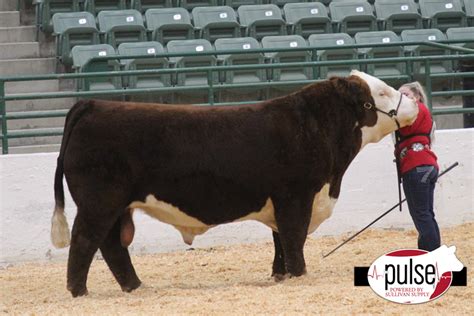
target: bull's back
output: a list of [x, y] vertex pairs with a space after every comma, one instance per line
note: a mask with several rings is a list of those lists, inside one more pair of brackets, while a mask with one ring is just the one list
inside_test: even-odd
[[258, 109], [246, 110], [206, 109], [190, 106], [175, 106], [103, 101], [90, 101], [84, 106], [89, 107], [74, 128], [72, 139], [68, 149], [71, 155], [105, 155], [113, 153], [140, 160], [142, 164], [154, 169], [164, 165], [168, 167], [173, 164], [195, 168], [204, 168], [211, 165], [214, 169], [223, 167], [220, 163], [226, 163], [226, 171], [233, 164], [240, 166], [251, 164], [254, 168], [259, 161], [266, 161], [266, 165], [271, 164], [270, 159], [278, 149], [278, 136], [275, 132], [275, 127]]

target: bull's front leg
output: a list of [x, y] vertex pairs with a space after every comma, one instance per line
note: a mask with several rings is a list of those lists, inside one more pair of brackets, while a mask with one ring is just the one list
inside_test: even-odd
[[274, 243], [275, 253], [272, 270], [272, 278], [273, 276], [276, 282], [284, 280], [287, 273], [286, 267], [285, 265], [283, 249], [281, 245], [281, 243], [279, 235], [277, 232], [273, 231], [273, 239]]
[[[306, 268], [303, 249], [306, 239], [311, 216], [312, 197], [309, 193], [305, 194], [300, 192], [292, 194], [285, 194], [285, 197], [275, 198], [275, 215], [278, 231], [278, 235], [283, 255], [283, 259], [285, 263], [285, 267], [290, 277], [296, 276], [300, 276], [306, 273]], [[281, 266], [277, 259], [276, 264], [277, 272], [281, 272]], [[275, 269], [275, 260], [274, 267]]]

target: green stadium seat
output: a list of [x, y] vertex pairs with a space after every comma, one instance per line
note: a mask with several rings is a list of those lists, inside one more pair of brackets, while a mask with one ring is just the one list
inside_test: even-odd
[[[258, 83], [267, 81], [266, 69], [256, 68], [258, 69], [240, 70], [224, 70], [220, 72], [220, 81], [227, 84], [247, 84]], [[253, 85], [249, 87], [243, 87], [231, 89], [220, 89], [218, 94], [219, 102], [226, 102], [230, 101], [241, 100], [244, 94], [246, 99], [255, 100], [260, 100], [265, 96], [268, 89], [264, 87]], [[235, 53], [231, 54], [217, 55], [219, 63], [225, 66], [259, 65], [265, 64], [265, 59], [262, 53]], [[218, 39], [214, 43], [216, 51], [233, 50], [244, 52], [251, 49], [257, 49], [261, 48], [260, 44], [255, 38], [249, 37], [234, 38]]]
[[99, 28], [101, 32], [105, 32], [105, 43], [112, 45], [114, 47], [118, 47], [121, 43], [128, 42], [138, 42], [147, 40], [146, 29], [144, 28], [142, 16], [137, 10], [116, 10], [114, 11], [100, 11], [98, 15]]
[[[132, 75], [127, 77], [127, 88], [132, 89], [158, 88], [171, 86], [171, 74], [145, 74], [141, 75]], [[123, 43], [119, 45], [118, 52], [120, 56], [131, 56], [135, 55], [152, 56], [160, 55], [166, 53], [161, 43], [154, 41], [148, 41], [150, 42], [128, 43]], [[165, 69], [169, 68], [169, 62], [167, 58], [158, 56], [154, 58], [138, 58], [134, 57], [133, 59], [122, 60], [125, 64], [125, 70], [137, 70], [160, 69]]]
[[464, 0], [464, 7], [466, 14], [468, 26], [474, 26], [474, 0]]
[[[287, 35], [283, 36], [267, 36], [263, 38], [261, 42], [263, 48], [298, 48], [307, 47], [307, 43], [303, 37], [298, 35]], [[301, 67], [282, 68], [273, 69], [270, 79], [276, 81], [284, 81], [307, 80], [312, 79], [312, 68], [307, 66]], [[290, 63], [311, 62], [311, 55], [309, 51], [285, 51], [283, 52], [273, 52], [265, 53], [265, 55], [270, 61], [270, 62], [275, 64], [282, 63]]]
[[[353, 38], [346, 33], [335, 33], [331, 34], [316, 34], [312, 35], [308, 38], [309, 46], [312, 47], [342, 46], [355, 44]], [[320, 61], [349, 60], [358, 59], [357, 51], [353, 48], [341, 48], [337, 49], [320, 49], [316, 51], [317, 56], [312, 58]], [[360, 69], [359, 65], [337, 65], [335, 66], [321, 66], [317, 68], [319, 72], [317, 77], [324, 79], [333, 76], [347, 76], [352, 69]]]
[[315, 1], [320, 2], [324, 4], [325, 6], [329, 6], [329, 4], [333, 1], [335, 0], [317, 0]]
[[253, 37], [259, 40], [266, 36], [287, 35], [286, 24], [282, 17], [281, 10], [274, 4], [265, 4], [263, 5], [243, 5], [238, 8], [238, 13], [242, 27], [245, 27], [245, 35], [248, 36]]
[[[235, 83], [244, 83], [261, 82], [266, 81], [266, 75], [265, 70], [259, 69], [254, 70], [232, 70], [226, 71], [223, 75], [223, 82], [230, 84]], [[214, 44], [216, 51], [231, 50], [236, 50], [243, 51], [251, 49], [257, 49], [262, 48], [255, 38], [249, 37], [237, 38], [217, 39]], [[218, 55], [218, 58], [223, 65], [243, 65], [264, 64], [264, 56], [260, 53], [244, 53], [242, 54], [232, 54]]]
[[151, 34], [151, 39], [165, 44], [171, 40], [177, 40], [194, 39], [194, 29], [191, 23], [191, 19], [188, 11], [183, 8], [163, 8], [159, 9], [148, 9], [145, 14], [147, 25], [147, 29]]
[[206, 39], [212, 42], [219, 38], [233, 38], [240, 37], [240, 25], [237, 21], [237, 17], [235, 12], [230, 6], [215, 6], [213, 7], [196, 7], [192, 10], [192, 14], [195, 28], [199, 31], [199, 37]]
[[217, 6], [221, 3], [220, 2], [219, 0], [178, 0], [180, 7], [182, 7], [190, 11], [196, 7], [213, 6]]
[[[418, 30], [406, 30], [401, 33], [401, 38], [403, 42], [415, 42], [413, 41], [422, 42], [437, 41], [446, 40], [446, 36], [438, 29], [422, 29]], [[412, 55], [421, 45], [407, 45], [403, 48], [407, 54]], [[432, 49], [428, 46], [424, 46], [427, 50]], [[437, 50], [440, 48], [432, 48]]]
[[90, 12], [72, 12], [70, 13], [56, 13], [53, 17], [53, 33], [56, 38], [56, 55], [63, 64], [68, 65], [72, 65], [71, 48], [77, 45], [90, 45], [99, 44], [99, 33], [95, 22], [95, 18]]
[[113, 10], [125, 10], [126, 8], [126, 0], [85, 0], [84, 4], [84, 8], [85, 10], [90, 12], [94, 15], [97, 16], [100, 11]]
[[329, 5], [332, 20], [336, 25], [336, 32], [341, 32], [353, 35], [358, 32], [375, 31], [377, 30], [376, 19], [373, 13], [372, 7], [366, 0], [350, 0], [348, 1], [332, 1]]
[[306, 38], [313, 34], [320, 34], [331, 33], [332, 29], [331, 22], [326, 8], [322, 3], [316, 2], [312, 2], [308, 3], [288, 3], [284, 5], [283, 9], [287, 23], [291, 26], [291, 33], [294, 34], [300, 35]]
[[[449, 45], [468, 48], [474, 49], [474, 27], [465, 27], [463, 28], [451, 28], [446, 31], [446, 35], [448, 40], [457, 41], [462, 41], [459, 43], [454, 43]], [[459, 60], [453, 60], [453, 69], [458, 69], [459, 65]]]
[[280, 7], [284, 7], [286, 4], [297, 3], [303, 3], [312, 2], [309, 0], [269, 0], [268, 3], [273, 4], [274, 4]]
[[236, 9], [242, 5], [260, 5], [266, 3], [264, 0], [223, 0], [223, 5], [229, 6], [235, 9]]
[[426, 27], [439, 29], [444, 32], [449, 28], [456, 27], [463, 27], [467, 25], [466, 15], [462, 9], [462, 6], [460, 0], [420, 0], [420, 10], [423, 18], [426, 19]]
[[389, 30], [399, 34], [404, 30], [415, 29], [419, 29], [423, 28], [422, 18], [418, 11], [418, 5], [412, 0], [377, 0], [374, 4], [377, 18], [381, 23], [383, 30]]
[[469, 48], [474, 49], [474, 27], [464, 27], [460, 28], [450, 28], [446, 31], [447, 39], [450, 40], [459, 41], [463, 41], [462, 43], [458, 43], [452, 44], [451, 45]]
[[57, 13], [74, 12], [79, 11], [79, 0], [36, 0], [36, 23], [38, 30], [40, 29], [45, 33], [53, 33], [53, 28], [52, 19], [53, 15]]
[[138, 11], [142, 13], [142, 14], [146, 12], [148, 9], [152, 9], [163, 8], [173, 7], [173, 0], [131, 0], [131, 3], [130, 8]]
[[[438, 29], [422, 29], [418, 30], [410, 30], [402, 31], [401, 36], [403, 42], [426, 41], [424, 42], [446, 40], [446, 36]], [[414, 56], [444, 55], [449, 53], [446, 49], [421, 45], [408, 45], [404, 47], [405, 53]], [[430, 66], [430, 73], [444, 73], [452, 71], [452, 62], [448, 60], [446, 61], [431, 61]], [[412, 65], [412, 70], [415, 75], [423, 75], [425, 72], [425, 67], [423, 62], [414, 62]]]
[[[384, 44], [401, 42], [401, 40], [397, 35], [397, 34], [391, 31], [375, 31], [373, 32], [360, 32], [355, 34], [355, 40], [356, 44]], [[368, 64], [366, 71], [371, 74], [377, 77], [400, 76], [406, 74], [406, 63], [401, 62], [399, 63], [389, 62], [391, 63], [375, 64]], [[375, 47], [359, 48], [359, 53], [364, 55], [364, 58], [369, 59], [383, 58], [400, 57], [404, 57], [404, 52], [402, 46], [390, 46], [386, 47]]]
[[[135, 55], [144, 56], [154, 56], [167, 53], [161, 43], [154, 41], [147, 41], [145, 42], [141, 42], [123, 43], [118, 46], [117, 51], [120, 56], [131, 56]], [[121, 59], [121, 63], [126, 66], [132, 62], [133, 58], [131, 59]], [[167, 65], [168, 63], [167, 57], [157, 57], [153, 59], [160, 59], [166, 60]], [[145, 60], [150, 59], [151, 58], [144, 58]]]
[[[196, 39], [194, 40], [173, 40], [168, 42], [166, 46], [169, 53], [192, 53], [209, 52], [214, 51], [214, 49], [210, 42], [204, 39]], [[199, 56], [194, 56], [172, 57], [169, 58], [170, 62], [174, 63], [176, 68], [184, 68], [208, 66], [216, 66], [217, 60], [214, 55], [203, 55]], [[176, 84], [180, 86], [207, 85], [208, 83], [208, 79], [207, 72], [199, 72], [197, 73], [179, 73], [176, 77]], [[214, 83], [218, 83], [218, 74], [215, 72], [212, 79]], [[191, 93], [196, 93], [199, 91], [194, 91]]]
[[[73, 67], [77, 73], [92, 72], [115, 71], [120, 71], [120, 63], [116, 60], [103, 60], [91, 61], [92, 58], [97, 57], [116, 56], [116, 53], [113, 47], [107, 44], [94, 45], [76, 46], [72, 48]], [[122, 89], [122, 85], [121, 78], [117, 76], [111, 76], [109, 77], [84, 78], [78, 79], [78, 84], [77, 86], [78, 90], [96, 91], [101, 90], [109, 90]]]
[[[329, 5], [330, 2], [347, 2], [352, 0], [316, 0], [316, 1], [324, 3], [325, 5]], [[373, 5], [376, 1], [379, 1], [377, 0], [367, 0], [367, 2]], [[415, 0], [415, 2], [418, 2], [418, 0]]]

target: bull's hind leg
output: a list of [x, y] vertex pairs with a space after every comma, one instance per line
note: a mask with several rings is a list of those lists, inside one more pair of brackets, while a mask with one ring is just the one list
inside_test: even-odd
[[104, 242], [108, 245], [110, 239], [111, 231], [119, 219], [127, 205], [126, 199], [128, 194], [118, 186], [109, 188], [102, 186], [99, 191], [95, 186], [90, 185], [81, 187], [81, 194], [78, 205], [78, 212], [73, 227], [71, 237], [71, 244], [68, 261], [67, 282], [67, 288], [74, 297], [88, 294], [86, 285], [88, 273], [94, 255]]
[[86, 286], [89, 269], [94, 255], [113, 224], [113, 221], [105, 220], [95, 220], [89, 215], [92, 214], [79, 206], [78, 211], [73, 227], [71, 237], [71, 244], [69, 252], [67, 278], [67, 287], [73, 297], [87, 295], [87, 288]]
[[303, 250], [307, 235], [311, 214], [311, 209], [312, 199], [309, 194], [305, 195], [300, 192], [296, 194], [285, 194], [285, 197], [281, 199], [275, 199], [275, 217], [278, 229], [278, 234], [283, 254], [286, 269], [290, 276], [300, 276], [306, 273], [306, 268]]
[[[119, 218], [114, 225], [100, 247], [101, 252], [105, 260], [117, 281], [120, 285], [123, 291], [130, 292], [137, 288], [142, 284], [138, 277], [132, 264], [127, 247], [129, 243], [126, 245], [122, 245], [121, 236], [121, 230], [123, 230], [123, 218]], [[126, 212], [125, 216], [127, 221], [131, 221], [130, 212]], [[125, 224], [130, 225], [130, 222]], [[133, 239], [133, 236], [129, 237]]]
[[287, 273], [287, 272], [284, 259], [284, 254], [279, 235], [277, 232], [273, 231], [273, 239], [274, 243], [275, 253], [272, 270], [272, 276], [274, 277], [275, 281], [282, 281]]

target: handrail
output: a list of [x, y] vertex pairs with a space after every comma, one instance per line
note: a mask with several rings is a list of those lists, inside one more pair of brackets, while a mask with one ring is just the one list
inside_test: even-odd
[[[171, 92], [208, 89], [209, 101], [206, 105], [215, 105], [248, 104], [253, 102], [236, 102], [218, 103], [213, 99], [214, 91], [247, 87], [265, 87], [294, 84], [307, 84], [318, 80], [281, 81], [269, 81], [257, 83], [228, 84], [224, 83], [213, 83], [212, 74], [216, 72], [239, 70], [272, 69], [330, 66], [337, 65], [361, 65], [387, 63], [411, 63], [415, 62], [424, 63], [428, 100], [428, 104], [434, 115], [461, 113], [474, 113], [474, 109], [465, 109], [455, 108], [445, 109], [431, 108], [431, 97], [447, 95], [474, 95], [474, 90], [431, 92], [431, 79], [445, 77], [457, 78], [462, 77], [474, 77], [474, 72], [439, 74], [430, 74], [430, 64], [435, 61], [446, 60], [474, 60], [474, 49], [450, 46], [436, 42], [398, 42], [384, 44], [361, 44], [337, 46], [292, 48], [284, 49], [261, 49], [241, 51], [234, 50], [179, 54], [167, 54], [147, 56], [116, 56], [98, 57], [97, 60], [108, 60], [142, 58], [151, 58], [171, 56], [223, 55], [237, 53], [299, 51], [312, 51], [326, 49], [340, 49], [368, 47], [379, 47], [413, 45], [425, 45], [456, 50], [464, 54], [408, 57], [399, 57], [329, 61], [317, 61], [289, 63], [247, 65], [225, 65], [185, 68], [178, 68], [97, 72], [16, 76], [0, 77], [0, 111], [2, 150], [4, 154], [8, 152], [8, 139], [25, 137], [61, 135], [63, 129], [59, 128], [12, 131], [8, 132], [7, 121], [19, 119], [50, 117], [64, 117], [68, 110], [20, 112], [12, 112], [6, 113], [5, 101], [75, 97], [87, 97], [101, 95], [129, 95], [147, 92]], [[122, 89], [102, 91], [74, 91], [35, 93], [5, 94], [5, 82], [88, 78], [158, 74], [196, 73], [194, 72], [206, 72], [208, 76], [208, 85], [190, 86], [175, 86], [160, 88], [136, 89]], [[408, 75], [400, 75], [380, 78], [408, 80]]]

